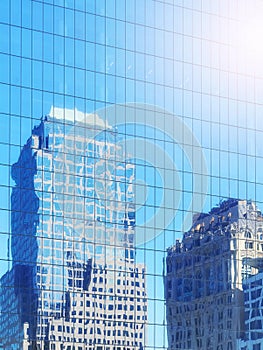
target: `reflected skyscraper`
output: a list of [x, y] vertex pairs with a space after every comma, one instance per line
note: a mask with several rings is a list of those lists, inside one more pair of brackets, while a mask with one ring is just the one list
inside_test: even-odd
[[127, 161], [117, 130], [113, 129], [96, 115], [85, 115], [76, 110], [67, 110], [52, 107], [49, 115], [44, 117], [39, 125], [34, 128], [16, 163], [12, 167], [12, 176], [16, 184], [12, 192], [12, 224], [11, 245], [12, 267], [1, 279], [1, 335], [4, 349], [117, 349], [142, 349], [145, 341], [145, 326], [147, 318], [147, 307], [144, 265], [136, 263], [134, 248], [135, 218], [133, 183], [135, 176], [135, 169], [132, 163]]
[[189, 232], [185, 233], [181, 242], [178, 240], [175, 245], [168, 249], [167, 261], [167, 268], [165, 280], [165, 292], [167, 312], [167, 325], [169, 349], [203, 349], [212, 350], [216, 349], [227, 350], [239, 349], [239, 341], [245, 337], [245, 313], [244, 294], [242, 281], [257, 273], [257, 268], [252, 266], [250, 262], [251, 258], [263, 257], [263, 216], [253, 201], [230, 199], [220, 203], [220, 206], [214, 208], [207, 214], [202, 213], [194, 216], [193, 225]]

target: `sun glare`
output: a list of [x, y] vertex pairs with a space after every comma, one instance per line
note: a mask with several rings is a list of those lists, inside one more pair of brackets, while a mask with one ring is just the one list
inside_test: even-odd
[[262, 58], [263, 52], [263, 22], [261, 21], [255, 20], [252, 22], [247, 23], [244, 27], [244, 40], [245, 48], [248, 52], [248, 54], [251, 54], [255, 56], [256, 59], [258, 55], [262, 56], [259, 58]]
[[238, 49], [238, 58], [239, 62], [246, 65], [246, 69], [255, 73], [263, 74], [263, 20], [262, 22], [263, 14], [263, 2], [257, 6], [257, 12], [252, 12], [244, 13], [239, 23], [235, 29], [235, 33], [231, 33], [236, 38], [235, 43]]

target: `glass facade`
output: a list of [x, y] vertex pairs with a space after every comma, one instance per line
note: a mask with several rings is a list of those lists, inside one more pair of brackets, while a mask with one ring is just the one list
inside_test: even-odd
[[47, 349], [86, 350], [184, 349], [247, 350], [263, 349], [262, 310], [263, 196], [263, 103], [263, 51], [261, 47], [263, 3], [259, 0], [1, 0], [0, 5], [0, 244], [0, 349], [21, 350]]

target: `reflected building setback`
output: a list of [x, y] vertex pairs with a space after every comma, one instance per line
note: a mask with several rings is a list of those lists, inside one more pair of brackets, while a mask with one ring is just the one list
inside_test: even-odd
[[142, 349], [146, 340], [147, 305], [145, 279], [145, 265], [136, 262], [134, 245], [135, 223], [134, 192], [135, 166], [130, 162], [125, 161], [126, 157], [117, 132], [96, 115], [85, 115], [76, 110], [52, 108], [49, 115], [43, 118], [39, 126], [34, 128], [16, 163], [12, 167], [12, 177], [16, 184], [12, 192], [11, 204], [12, 214], [12, 226], [11, 243], [12, 267], [1, 279], [1, 339], [4, 349], [30, 350], [37, 349], [64, 349], [69, 350], [94, 349], [101, 350]]
[[[262, 324], [262, 315], [258, 313], [256, 318], [252, 316], [249, 310], [256, 307], [252, 303], [256, 300], [261, 309], [260, 298], [262, 289], [262, 285], [252, 292], [252, 285], [262, 282], [262, 274], [257, 274], [258, 266], [251, 263], [252, 259], [263, 258], [263, 216], [253, 201], [230, 199], [220, 203], [218, 207], [213, 208], [209, 214], [198, 214], [194, 216], [192, 228], [184, 234], [182, 241], [177, 240], [175, 245], [168, 249], [166, 261], [165, 291], [167, 318], [167, 326], [169, 350], [182, 349], [232, 350], [241, 349], [252, 349], [252, 347], [245, 347], [244, 342], [249, 335], [253, 337], [252, 324]], [[261, 332], [256, 332], [257, 337], [253, 344], [261, 344], [263, 338]], [[259, 294], [257, 299], [255, 293]]]

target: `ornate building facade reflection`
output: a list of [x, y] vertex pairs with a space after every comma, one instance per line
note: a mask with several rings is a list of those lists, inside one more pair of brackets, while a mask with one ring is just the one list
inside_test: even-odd
[[133, 184], [134, 180], [134, 165], [125, 161], [124, 151], [117, 132], [96, 115], [84, 115], [75, 110], [52, 109], [49, 116], [44, 117], [39, 126], [34, 128], [16, 163], [12, 167], [12, 176], [16, 184], [12, 192], [12, 235], [11, 239], [12, 267], [1, 279], [1, 335], [4, 349], [117, 349], [142, 349], [145, 341], [145, 327], [147, 319], [147, 306], [145, 280], [145, 266], [135, 261], [134, 242], [135, 217]]
[[[250, 263], [252, 258], [263, 257], [263, 215], [252, 201], [230, 199], [221, 203], [219, 207], [213, 208], [209, 214], [197, 214], [194, 218], [194, 222], [190, 231], [184, 234], [182, 242], [177, 241], [175, 245], [168, 249], [166, 278], [165, 279], [165, 291], [167, 310], [167, 322], [169, 349], [223, 349], [232, 350], [239, 349], [240, 340], [245, 338], [245, 324], [247, 328], [247, 335], [253, 336], [253, 332], [248, 329], [248, 319], [245, 323], [245, 313], [253, 309], [248, 300], [244, 304], [244, 293], [242, 281], [246, 281], [251, 276], [257, 273], [258, 269]], [[249, 295], [245, 287], [245, 297]], [[262, 285], [257, 290], [261, 293]], [[262, 321], [257, 317], [257, 323]]]

